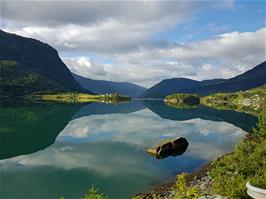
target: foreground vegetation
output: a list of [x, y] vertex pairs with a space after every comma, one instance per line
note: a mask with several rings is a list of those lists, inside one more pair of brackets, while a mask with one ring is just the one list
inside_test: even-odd
[[213, 168], [209, 173], [209, 175], [213, 180], [211, 191], [212, 193], [216, 193], [227, 196], [231, 198], [249, 198], [246, 193], [246, 189], [245, 185], [247, 181], [250, 181], [252, 185], [262, 188], [266, 189], [266, 113], [264, 112], [261, 116], [259, 121], [258, 128], [253, 130], [249, 135], [236, 146], [234, 152], [230, 154], [224, 156], [220, 159], [213, 162]]
[[266, 189], [266, 112], [261, 114], [259, 122], [258, 127], [253, 129], [253, 130], [246, 138], [236, 145], [235, 149], [232, 153], [225, 155], [218, 159], [213, 161], [211, 165], [211, 169], [206, 174], [211, 180], [210, 188], [207, 193], [201, 190], [199, 186], [189, 185], [191, 184], [187, 182], [185, 176], [188, 174], [180, 174], [177, 180], [176, 184], [173, 188], [176, 198], [197, 198], [201, 195], [206, 194], [219, 194], [231, 198], [249, 198], [246, 192], [247, 190], [246, 185], [247, 181], [250, 181], [252, 185], [256, 186], [260, 188]]
[[95, 95], [83, 93], [79, 93], [63, 92], [65, 93], [47, 94], [34, 94], [27, 97], [36, 100], [49, 101], [63, 103], [82, 103], [95, 102], [112, 103], [116, 103], [124, 101], [128, 101], [131, 100], [131, 97], [114, 94]]
[[[96, 188], [92, 185], [93, 186], [89, 189], [87, 191], [81, 199], [104, 199], [108, 198], [98, 189], [100, 188]], [[62, 196], [63, 197], [58, 198], [61, 199], [68, 199], [66, 198]]]

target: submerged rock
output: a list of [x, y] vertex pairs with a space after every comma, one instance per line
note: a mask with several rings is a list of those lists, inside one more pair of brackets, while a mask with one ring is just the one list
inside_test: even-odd
[[189, 144], [187, 140], [185, 138], [181, 137], [173, 139], [162, 141], [162, 142], [155, 146], [146, 150], [147, 152], [153, 156], [154, 156], [159, 159], [161, 159], [165, 158], [169, 156], [173, 156], [182, 155], [186, 150]]

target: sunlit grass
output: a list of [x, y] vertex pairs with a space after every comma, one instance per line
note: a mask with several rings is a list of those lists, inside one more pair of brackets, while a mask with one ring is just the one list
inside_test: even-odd
[[235, 148], [234, 152], [230, 154], [224, 156], [220, 159], [213, 162], [214, 167], [209, 174], [213, 180], [212, 188], [211, 189], [212, 193], [216, 193], [233, 198], [249, 198], [246, 192], [246, 182], [251, 180], [251, 184], [256, 186], [262, 188], [266, 189], [266, 113], [264, 112], [260, 117], [258, 128], [253, 130], [246, 139], [242, 140]]
[[30, 98], [32, 98], [38, 100], [55, 102], [64, 103], [85, 103], [94, 102], [113, 103], [117, 103], [121, 101], [127, 101], [131, 100], [131, 98], [127, 96], [124, 96], [116, 94], [111, 94], [95, 95], [83, 93], [58, 93], [54, 94], [35, 94], [30, 96]]
[[259, 115], [266, 107], [266, 87], [264, 84], [264, 86], [245, 91], [241, 92], [231, 93], [218, 93], [207, 96], [201, 98], [201, 104], [217, 109], [228, 110], [234, 110], [236, 111], [249, 113], [255, 115]]

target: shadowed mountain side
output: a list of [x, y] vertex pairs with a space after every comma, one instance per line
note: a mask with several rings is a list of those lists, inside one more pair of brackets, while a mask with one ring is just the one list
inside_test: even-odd
[[72, 118], [72, 120], [85, 116], [97, 114], [104, 114], [121, 113], [125, 114], [135, 112], [141, 110], [145, 108], [144, 104], [137, 100], [134, 100], [126, 103], [112, 104], [94, 103], [90, 103], [80, 109]]
[[121, 95], [125, 95], [133, 97], [138, 97], [144, 93], [147, 89], [143, 87], [133, 83], [127, 82], [117, 82], [102, 80], [96, 80], [85, 77], [75, 74], [72, 73], [72, 75], [79, 84], [86, 89], [93, 92], [94, 93], [98, 94], [113, 93], [117, 93]]
[[162, 118], [166, 119], [182, 121], [198, 118], [206, 120], [217, 121], [221, 121], [233, 124], [233, 125], [238, 127], [247, 132], [250, 132], [251, 130], [256, 124], [258, 120], [256, 117], [248, 114], [229, 110], [218, 110], [211, 108], [210, 108], [203, 106], [199, 106], [196, 108], [178, 109], [168, 106], [162, 101], [143, 101], [144, 105], [149, 109], [158, 115]]
[[[42, 81], [49, 85], [53, 85], [54, 90], [58, 90], [83, 91], [87, 91], [81, 87], [72, 76], [70, 71], [60, 58], [58, 52], [54, 48], [49, 45], [38, 40], [24, 37], [18, 35], [5, 32], [0, 29], [0, 50], [1, 48], [0, 60], [6, 60], [13, 61], [17, 63], [17, 67], [10, 72], [10, 67], [5, 67], [5, 70], [1, 70], [1, 74], [4, 79], [9, 73], [13, 73], [14, 77], [10, 76], [6, 81], [21, 81], [24, 80], [24, 90], [27, 88], [27, 84], [37, 79], [42, 79]], [[52, 88], [49, 86], [43, 86], [41, 91], [51, 91]], [[7, 84], [11, 87], [13, 85]], [[19, 74], [15, 73], [19, 72]]]
[[[63, 86], [41, 74], [33, 71], [33, 70], [18, 63], [13, 61], [1, 61], [0, 59], [0, 80], [1, 78], [0, 87], [0, 94], [2, 99], [3, 97], [8, 95], [15, 96], [20, 96], [30, 94], [34, 92], [58, 92], [67, 90], [63, 87]], [[14, 97], [9, 97], [10, 100]]]
[[198, 81], [190, 79], [184, 78], [178, 78], [166, 79], [156, 84], [147, 90], [142, 96], [148, 98], [163, 98], [168, 95], [176, 93], [188, 93], [197, 94], [201, 96], [209, 95], [210, 94], [220, 92], [231, 92], [242, 91], [261, 86], [266, 83], [266, 60], [260, 64], [249, 70], [239, 75], [229, 79], [218, 79]]
[[199, 95], [207, 95], [212, 93], [223, 92], [232, 92], [243, 91], [258, 87], [264, 85], [266, 82], [266, 61], [265, 61], [260, 64], [249, 70], [235, 77], [218, 82], [210, 84], [205, 85], [201, 85], [197, 88], [190, 88], [189, 92], [198, 94]]
[[222, 81], [222, 79], [206, 80], [200, 82], [200, 81], [184, 78], [173, 78], [169, 79], [166, 79], [156, 84], [150, 88], [144, 93], [143, 93], [142, 97], [160, 98], [164, 98], [166, 96], [170, 94], [181, 92], [188, 93], [185, 91], [195, 87], [198, 87], [200, 83], [201, 84], [204, 85], [217, 83], [221, 81]]
[[14, 157], [14, 156], [30, 154], [40, 150], [42, 150], [54, 143], [57, 136], [61, 131], [67, 124], [75, 112], [79, 110], [81, 106], [79, 105], [60, 105], [51, 104], [47, 105], [34, 105], [19, 107], [0, 107], [0, 159], [4, 159]]

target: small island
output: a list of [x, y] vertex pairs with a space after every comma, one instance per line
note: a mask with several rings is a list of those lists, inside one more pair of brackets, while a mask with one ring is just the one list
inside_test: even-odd
[[176, 93], [176, 94], [169, 95], [165, 97], [164, 102], [169, 106], [171, 106], [175, 108], [194, 108], [200, 103], [200, 99], [197, 95], [193, 94]]
[[245, 91], [241, 91], [233, 93], [218, 93], [212, 94], [207, 96], [199, 97], [195, 94], [176, 93], [165, 97], [164, 101], [166, 105], [176, 108], [196, 108], [199, 104], [216, 109], [227, 110], [231, 110], [248, 113], [257, 116], [265, 109], [266, 99], [266, 85], [265, 85]]

